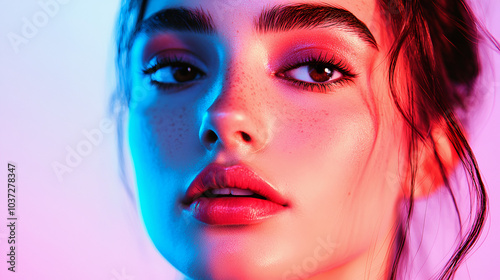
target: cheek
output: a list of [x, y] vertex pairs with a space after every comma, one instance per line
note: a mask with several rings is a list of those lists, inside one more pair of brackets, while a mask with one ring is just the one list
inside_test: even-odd
[[[180, 243], [170, 241], [178, 238], [179, 230], [178, 225], [187, 222], [182, 220], [180, 210], [175, 206], [178, 198], [182, 194], [182, 190], [177, 187], [189, 184], [190, 177], [184, 175], [193, 173], [192, 169], [198, 168], [195, 156], [198, 160], [202, 150], [198, 138], [196, 117], [192, 110], [185, 106], [173, 108], [160, 102], [158, 106], [152, 106], [134, 110], [130, 113], [128, 122], [129, 128], [129, 143], [136, 176], [141, 214], [150, 238], [162, 254], [170, 260], [179, 260], [184, 258], [183, 252], [189, 252], [195, 250], [192, 248], [179, 250]], [[180, 231], [190, 236], [195, 236], [184, 228]]]
[[339, 170], [344, 171], [348, 168], [360, 168], [366, 160], [375, 140], [377, 132], [376, 121], [365, 107], [357, 102], [347, 101], [336, 101], [329, 104], [312, 104], [309, 108], [293, 109], [285, 110], [289, 113], [283, 118], [274, 135], [273, 144], [274, 151], [272, 158], [279, 163], [294, 169], [302, 168], [303, 171], [309, 171], [315, 174], [314, 178], [321, 180], [321, 176], [330, 177]]
[[307, 177], [300, 180], [309, 180], [310, 190], [301, 193], [303, 200], [307, 199], [311, 202], [318, 201], [324, 202], [325, 207], [332, 208], [336, 205], [343, 205], [351, 196], [365, 167], [375, 142], [377, 130], [370, 113], [360, 108], [345, 106], [334, 107], [334, 111], [322, 111], [298, 128], [305, 132], [296, 137], [304, 142], [296, 149], [297, 157], [302, 159], [303, 165], [307, 167], [304, 171], [311, 173]]
[[184, 106], [176, 108], [172, 108], [169, 106], [155, 106], [134, 114], [130, 115], [129, 126], [130, 142], [134, 158], [134, 162], [138, 160], [156, 167], [160, 167], [164, 170], [185, 166], [193, 163], [190, 158], [196, 155], [199, 151], [196, 147], [200, 146], [198, 139], [197, 121], [194, 115]]
[[280, 186], [293, 203], [292, 208], [296, 213], [298, 218], [295, 222], [294, 235], [301, 238], [305, 253], [314, 245], [318, 237], [329, 238], [340, 244], [335, 258], [349, 255], [358, 248], [357, 244], [348, 244], [353, 239], [348, 236], [370, 232], [368, 227], [362, 229], [357, 225], [363, 225], [367, 213], [373, 212], [374, 208], [365, 199], [373, 199], [377, 191], [374, 185], [363, 183], [367, 165], [377, 142], [378, 121], [362, 101], [354, 97], [337, 99], [329, 103], [322, 102], [298, 109], [286, 108], [287, 116], [281, 118], [275, 131], [272, 143], [265, 158], [260, 165], [264, 171], [272, 169], [272, 178], [277, 178], [275, 183]]

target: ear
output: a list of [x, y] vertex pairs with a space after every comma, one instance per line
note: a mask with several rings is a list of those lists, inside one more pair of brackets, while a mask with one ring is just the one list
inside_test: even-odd
[[[416, 170], [414, 194], [415, 199], [427, 197], [444, 185], [444, 180], [443, 175], [449, 177], [453, 172], [458, 163], [459, 158], [451, 141], [448, 136], [446, 123], [440, 121], [433, 124], [425, 140], [419, 140], [416, 154], [417, 156], [414, 160], [416, 164]], [[407, 173], [407, 188], [405, 188], [408, 198], [410, 191], [410, 172]]]

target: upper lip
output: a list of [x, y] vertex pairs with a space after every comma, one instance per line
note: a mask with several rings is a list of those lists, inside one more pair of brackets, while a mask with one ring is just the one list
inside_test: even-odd
[[264, 197], [268, 200], [284, 206], [288, 204], [286, 200], [283, 196], [249, 168], [243, 165], [235, 165], [227, 167], [220, 164], [212, 163], [204, 168], [196, 177], [189, 186], [182, 200], [182, 204], [189, 205], [206, 191], [211, 189], [226, 188], [235, 188], [246, 189]]

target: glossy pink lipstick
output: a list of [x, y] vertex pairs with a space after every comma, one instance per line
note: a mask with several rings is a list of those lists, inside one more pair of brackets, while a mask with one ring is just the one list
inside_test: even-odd
[[182, 201], [185, 209], [191, 213], [193, 217], [204, 223], [212, 225], [234, 225], [253, 224], [272, 216], [285, 209], [289, 205], [284, 197], [249, 168], [242, 165], [236, 165], [228, 167], [218, 164], [212, 163], [202, 170], [189, 186]]

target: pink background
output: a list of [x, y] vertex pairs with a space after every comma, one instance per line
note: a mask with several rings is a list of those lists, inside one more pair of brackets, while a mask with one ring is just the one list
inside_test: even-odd
[[[119, 1], [101, 1], [61, 0], [58, 11], [43, 20], [42, 9], [36, 1], [0, 1], [0, 170], [0, 279], [103, 279], [107, 280], [158, 279], [179, 279], [177, 273], [155, 250], [144, 231], [135, 209], [134, 203], [128, 200], [119, 179], [116, 146], [116, 133], [102, 130], [102, 140], [91, 146], [86, 156], [59, 180], [52, 167], [55, 162], [65, 163], [68, 150], [79, 148], [86, 139], [83, 131], [99, 130], [101, 122], [109, 117], [106, 113], [107, 99], [115, 84], [112, 58], [114, 54], [112, 36]], [[500, 54], [491, 54], [485, 71], [496, 70], [489, 81], [483, 83], [485, 93], [482, 107], [477, 110], [470, 138], [489, 192], [491, 211], [484, 234], [481, 239], [482, 246], [470, 257], [460, 276], [466, 279], [498, 279], [500, 240], [500, 144], [500, 103], [497, 99], [500, 93]], [[16, 162], [17, 174], [17, 252], [16, 273], [7, 272], [7, 223], [6, 186], [7, 162]], [[476, 3], [478, 15], [495, 37], [500, 38], [500, 1], [490, 0]], [[17, 54], [7, 38], [11, 32], [20, 34], [25, 20], [39, 20], [42, 24], [25, 44], [20, 45]]]

